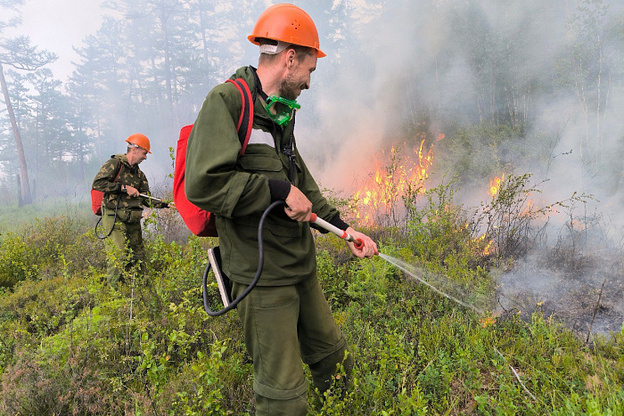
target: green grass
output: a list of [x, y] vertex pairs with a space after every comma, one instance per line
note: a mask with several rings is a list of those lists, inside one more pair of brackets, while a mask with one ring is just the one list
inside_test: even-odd
[[[106, 254], [102, 243], [93, 237], [90, 219], [70, 214], [34, 219], [0, 236], [0, 273], [5, 286], [0, 295], [0, 414], [165, 415], [253, 415], [252, 366], [247, 357], [236, 312], [210, 319], [203, 310], [200, 286], [207, 239], [190, 238], [186, 244], [171, 242], [157, 232], [148, 234], [146, 244], [148, 271], [144, 277], [129, 270], [127, 278], [131, 284], [118, 290], [108, 287], [104, 279]], [[624, 414], [624, 331], [586, 343], [569, 330], [538, 313], [529, 316], [504, 314], [491, 322], [409, 278], [380, 258], [361, 260], [351, 257], [343, 242], [331, 235], [317, 236], [318, 274], [336, 319], [348, 339], [356, 363], [348, 392], [341, 398], [330, 389], [321, 404], [310, 387], [310, 415], [417, 415], [421, 414], [480, 415], [615, 415]], [[460, 222], [439, 217], [437, 221], [424, 221], [409, 227], [403, 240], [390, 231], [378, 234], [381, 251], [488, 295], [493, 280], [485, 260], [460, 240], [470, 236], [452, 232]]]
[[0, 204], [0, 235], [7, 232], [13, 231], [33, 223], [36, 218], [40, 218], [62, 216], [68, 216], [86, 221], [92, 220], [95, 225], [95, 216], [91, 213], [90, 201], [74, 202], [76, 201], [60, 198], [55, 199], [50, 199], [38, 200], [31, 204], [18, 207], [17, 203], [6, 205]]

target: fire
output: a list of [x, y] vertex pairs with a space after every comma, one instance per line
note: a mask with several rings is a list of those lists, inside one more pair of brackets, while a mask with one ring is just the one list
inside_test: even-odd
[[480, 322], [482, 327], [485, 328], [495, 324], [498, 318], [501, 315], [501, 311], [496, 311], [498, 312], [494, 312], [487, 316], [481, 318], [479, 321]]
[[494, 240], [491, 239], [487, 242], [485, 242], [486, 234], [483, 234], [473, 240], [477, 247], [479, 247], [480, 251], [481, 252], [483, 256], [488, 256], [492, 254], [493, 254], [494, 250]]
[[[486, 242], [486, 234], [482, 234], [472, 240], [478, 249], [480, 253], [484, 256], [492, 255], [495, 251], [494, 240], [490, 239]], [[487, 193], [492, 199], [496, 198], [500, 192], [501, 186], [504, 182], [505, 178], [505, 174], [503, 172], [500, 177], [496, 177], [489, 180], [489, 187]]]
[[493, 198], [495, 198], [498, 194], [500, 190], [501, 184], [504, 180], [505, 175], [504, 172], [501, 176], [490, 180], [490, 186], [488, 191], [488, 195], [489, 195]]
[[418, 147], [410, 149], [405, 141], [402, 145], [391, 147], [389, 154], [384, 151], [374, 157], [373, 164], [373, 173], [367, 177], [364, 184], [353, 194], [356, 205], [356, 211], [355, 215], [361, 225], [385, 225], [378, 223], [380, 219], [396, 220], [400, 210], [400, 205], [407, 198], [413, 198], [425, 191], [424, 182], [428, 177], [433, 160], [432, 145], [426, 146], [424, 138]]
[[486, 328], [492, 325], [496, 322], [496, 317], [492, 316], [488, 316], [481, 319], [480, 320], [481, 326], [484, 328]]
[[534, 205], [535, 205], [532, 199], [529, 198], [530, 194], [528, 194], [524, 209], [523, 210], [520, 215], [523, 216], [527, 216], [534, 212]]

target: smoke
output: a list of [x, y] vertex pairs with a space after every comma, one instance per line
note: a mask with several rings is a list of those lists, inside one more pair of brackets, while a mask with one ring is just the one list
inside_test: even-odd
[[519, 261], [511, 272], [503, 274], [498, 281], [499, 287], [498, 300], [502, 310], [508, 313], [514, 312], [526, 317], [539, 310], [546, 316], [553, 316], [568, 327], [583, 335], [601, 333], [617, 332], [621, 329], [624, 318], [624, 306], [621, 301], [624, 294], [624, 282], [622, 275], [621, 252], [606, 250], [599, 250], [587, 255], [575, 253], [574, 261], [535, 254]]
[[[584, 79], [571, 68], [560, 67], [568, 62], [566, 54], [577, 53], [573, 41], [583, 42], [582, 31], [594, 29], [608, 33], [610, 23], [621, 14], [621, 5], [604, 3], [605, 16], [599, 22], [575, 20], [577, 2], [545, 6], [541, 1], [505, 2], [485, 1], [469, 1], [393, 2], [361, 22], [354, 21], [343, 45], [328, 50], [330, 56], [319, 61], [319, 79], [313, 80], [315, 110], [318, 115], [308, 130], [299, 128], [300, 148], [332, 149], [331, 153], [308, 151], [322, 164], [319, 168], [321, 181], [341, 189], [352, 189], [353, 177], [366, 172], [362, 168], [374, 153], [390, 143], [410, 139], [405, 133], [410, 122], [427, 118], [432, 126], [441, 130], [480, 123], [486, 118], [499, 117], [516, 105], [521, 117], [531, 117], [525, 124], [531, 130], [522, 132], [524, 143], [518, 145], [519, 149], [508, 149], [506, 161], [521, 173], [532, 172], [539, 181], [549, 179], [548, 193], [555, 198], [564, 198], [576, 191], [612, 196], [614, 181], [604, 176], [614, 169], [608, 157], [619, 150], [624, 132], [624, 123], [620, 117], [624, 96], [624, 91], [617, 87], [622, 77], [617, 66], [622, 53], [615, 47], [622, 44], [607, 37], [601, 41], [602, 70], [589, 65], [590, 75]], [[532, 148], [549, 150], [536, 163], [526, 159]], [[496, 87], [483, 82], [506, 84], [501, 91], [487, 91]], [[492, 98], [498, 108], [488, 108], [484, 98]], [[446, 154], [435, 153], [436, 159], [444, 161]], [[322, 69], [325, 65], [337, 66], [329, 70]], [[507, 92], [509, 96], [494, 96]], [[577, 88], [579, 81], [586, 84]]]
[[88, 35], [93, 33], [102, 21], [101, 0], [85, 2], [80, 0], [30, 0], [24, 3], [22, 10], [23, 21], [22, 26], [31, 38], [33, 44], [39, 47], [53, 52], [58, 56], [58, 60], [49, 66], [58, 77], [64, 80], [70, 75], [73, 68], [72, 62], [79, 57], [74, 50], [77, 45], [73, 40], [82, 39]]
[[[432, 134], [445, 133], [447, 138], [434, 145], [433, 174], [439, 178], [459, 173], [465, 186], [460, 193], [466, 205], [475, 207], [487, 186], [489, 174], [531, 173], [543, 205], [569, 199], [573, 195], [587, 195], [585, 202], [563, 208], [549, 218], [549, 244], [556, 254], [572, 245], [577, 251], [570, 255], [585, 266], [570, 269], [568, 260], [529, 257], [510, 273], [501, 276], [501, 293], [514, 299], [519, 293], [550, 311], [564, 311], [576, 319], [571, 325], [580, 331], [588, 329], [587, 316], [598, 310], [594, 330], [617, 330], [624, 319], [621, 303], [623, 275], [622, 265], [608, 263], [609, 256], [621, 256], [624, 228], [624, 203], [622, 158], [624, 154], [624, 90], [621, 86], [624, 79], [622, 23], [624, 5], [616, 1], [516, 2], [491, 0], [415, 2], [404, 0], [385, 3], [382, 10], [372, 9], [367, 19], [349, 21], [349, 32], [341, 32], [344, 42], [325, 49], [329, 56], [319, 61], [319, 77], [313, 79], [315, 119], [308, 124], [299, 117], [298, 144], [317, 178], [325, 186], [351, 194], [360, 179], [370, 174], [372, 156], [400, 141], [417, 142], [411, 136], [415, 122], [426, 120]], [[521, 126], [509, 129], [502, 144], [487, 135], [495, 129], [486, 130], [487, 122]], [[582, 234], [595, 236], [571, 243], [570, 237]], [[595, 308], [604, 281], [602, 306]]]
[[[620, 209], [624, 200], [620, 184], [622, 173], [620, 159], [613, 155], [622, 154], [624, 91], [619, 86], [622, 80], [622, 38], [612, 26], [621, 21], [622, 5], [615, 2], [600, 2], [589, 11], [580, 12], [579, 6], [589, 6], [588, 2], [574, 1], [549, 5], [537, 0], [524, 2], [474, 1], [444, 1], [414, 2], [405, 0], [384, 4], [383, 9], [372, 9], [365, 19], [351, 21], [343, 43], [327, 48], [328, 58], [319, 59], [319, 78], [313, 78], [315, 119], [306, 125], [299, 117], [299, 146], [309, 154], [321, 183], [350, 192], [359, 176], [366, 175], [371, 156], [393, 143], [412, 140], [408, 126], [416, 121], [427, 120], [434, 133], [446, 133], [447, 139], [433, 150], [439, 177], [455, 173], [444, 161], [450, 160], [449, 146], [454, 153], [463, 151], [455, 145], [453, 131], [493, 120], [509, 119], [509, 111], [517, 110], [511, 121], [523, 126], [516, 140], [499, 146], [499, 161], [493, 161], [485, 139], [478, 137], [470, 143], [474, 166], [498, 164], [501, 169], [512, 169], [516, 173], [532, 173], [551, 202], [568, 198], [575, 192], [594, 195], [602, 208]], [[469, 177], [467, 183], [487, 184], [486, 177]], [[577, 70], [567, 65], [572, 63], [583, 67]], [[616, 219], [613, 211], [607, 214]]]

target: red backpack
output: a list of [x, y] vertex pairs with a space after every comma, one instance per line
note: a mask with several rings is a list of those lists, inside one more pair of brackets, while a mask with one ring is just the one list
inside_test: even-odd
[[[101, 191], [92, 189], [91, 192], [92, 211], [93, 211], [95, 215], [100, 216], [102, 215], [101, 207], [103, 200], [104, 193]], [[123, 163], [121, 161], [119, 169], [113, 181], [116, 182], [120, 175], [122, 171], [123, 167]]]
[[[176, 156], [174, 168], [173, 195], [174, 204], [188, 228], [197, 236], [214, 237], [218, 236], [215, 224], [214, 215], [200, 208], [188, 201], [185, 192], [185, 164], [187, 144], [188, 138], [194, 125], [187, 125], [181, 129], [179, 138], [176, 148]], [[242, 104], [241, 113], [238, 121], [237, 128], [238, 135], [242, 146], [240, 155], [244, 154], [252, 130], [254, 109], [253, 108], [253, 98], [248, 85], [243, 79], [229, 79], [225, 82], [230, 82], [235, 85], [242, 98]]]

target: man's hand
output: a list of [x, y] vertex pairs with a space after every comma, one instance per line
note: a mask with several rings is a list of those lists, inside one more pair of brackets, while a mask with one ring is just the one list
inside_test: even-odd
[[351, 227], [350, 227], [345, 231], [352, 236], [357, 240], [361, 240], [363, 244], [360, 248], [356, 248], [355, 244], [351, 242], [346, 242], [354, 255], [361, 258], [366, 257], [371, 257], [379, 254], [376, 244], [371, 238], [364, 234], [356, 231]]
[[309, 200], [298, 188], [292, 185], [289, 193], [285, 200], [286, 205], [285, 208], [285, 212], [290, 218], [299, 222], [305, 222], [310, 220], [310, 215], [312, 208], [312, 204]]
[[129, 185], [126, 185], [126, 193], [131, 197], [138, 197], [139, 195], [139, 191], [135, 188]]

